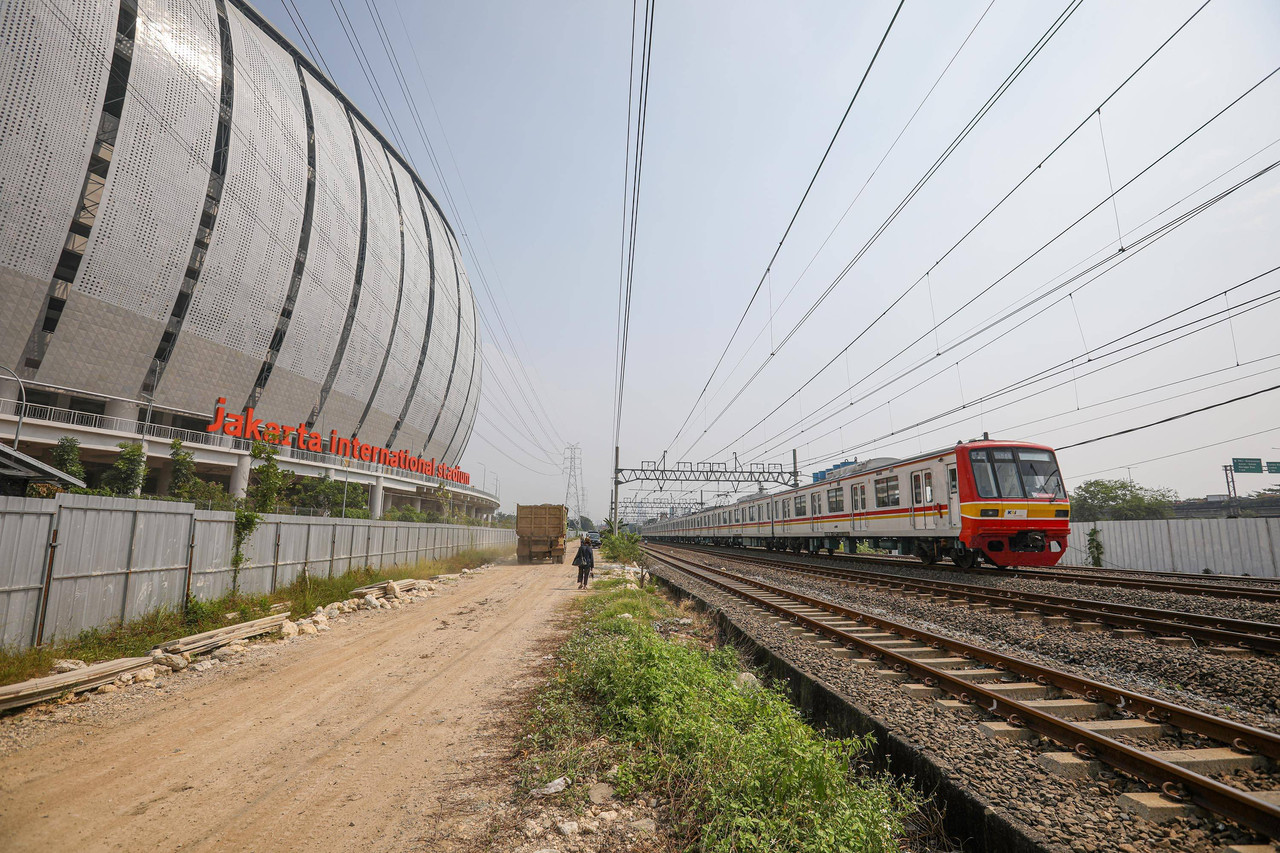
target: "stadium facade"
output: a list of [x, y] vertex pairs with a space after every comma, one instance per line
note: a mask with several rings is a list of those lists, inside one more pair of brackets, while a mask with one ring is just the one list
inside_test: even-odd
[[248, 484], [248, 442], [263, 436], [281, 446], [280, 459], [304, 474], [338, 470], [412, 501], [445, 486], [481, 512], [496, 506], [457, 466], [470, 438], [480, 396], [481, 366], [477, 311], [457, 240], [442, 210], [408, 162], [317, 67], [243, 0], [13, 0], [0, 15], [0, 305], [0, 431], [12, 436], [22, 415], [22, 450], [44, 456], [60, 434], [76, 434], [93, 463], [95, 449], [109, 455], [122, 436], [145, 436], [152, 474], [163, 479], [167, 440], [176, 436], [191, 444], [206, 475], [223, 476], [234, 493]]

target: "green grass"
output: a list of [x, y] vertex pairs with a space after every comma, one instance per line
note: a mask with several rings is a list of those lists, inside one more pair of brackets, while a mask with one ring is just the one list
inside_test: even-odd
[[[734, 683], [741, 666], [732, 649], [709, 650], [664, 639], [650, 624], [675, 613], [652, 589], [629, 590], [607, 583], [597, 585], [598, 593], [580, 601], [581, 620], [559, 655], [551, 680], [535, 699], [527, 722], [522, 777], [531, 788], [564, 774], [575, 780], [601, 776], [610, 765], [619, 764], [618, 784], [624, 796], [639, 791], [658, 792], [673, 802], [675, 826], [683, 845], [712, 853], [763, 851], [898, 850], [906, 819], [917, 809], [916, 797], [884, 776], [863, 774], [854, 768], [871, 745], [869, 738], [827, 738], [807, 725], [782, 693], [772, 688], [739, 690]], [[582, 797], [583, 786], [570, 787], [571, 796]]]
[[482, 565], [503, 555], [496, 550], [469, 550], [449, 557], [383, 571], [360, 568], [337, 577], [301, 576], [290, 585], [268, 596], [230, 595], [211, 601], [190, 600], [185, 615], [180, 608], [161, 608], [129, 622], [85, 631], [76, 636], [37, 648], [20, 649], [0, 648], [0, 684], [9, 684], [48, 674], [55, 659], [72, 658], [91, 663], [123, 657], [144, 656], [156, 645], [168, 640], [270, 615], [272, 604], [285, 603], [295, 619], [308, 615], [317, 607], [349, 598], [351, 590], [377, 581], [432, 577]]

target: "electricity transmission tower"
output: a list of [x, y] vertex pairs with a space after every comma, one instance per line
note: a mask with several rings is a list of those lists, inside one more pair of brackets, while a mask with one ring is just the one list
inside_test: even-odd
[[564, 502], [571, 525], [576, 528], [580, 525], [583, 505], [583, 492], [581, 482], [581, 450], [579, 445], [575, 444], [566, 447], [564, 451], [564, 468], [567, 473], [565, 498]]

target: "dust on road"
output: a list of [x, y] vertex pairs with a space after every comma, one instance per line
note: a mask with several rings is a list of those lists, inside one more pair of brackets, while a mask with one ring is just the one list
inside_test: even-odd
[[506, 779], [478, 781], [478, 769], [510, 746], [493, 733], [506, 723], [502, 703], [542, 656], [541, 646], [554, 634], [555, 611], [576, 592], [573, 566], [495, 566], [465, 577], [434, 599], [401, 610], [353, 614], [327, 634], [255, 646], [235, 664], [173, 679], [165, 691], [137, 687], [57, 711], [32, 744], [0, 755], [0, 839], [5, 850], [270, 850], [301, 845], [311, 850], [435, 850], [469, 846], [483, 835], [485, 810], [501, 799]]

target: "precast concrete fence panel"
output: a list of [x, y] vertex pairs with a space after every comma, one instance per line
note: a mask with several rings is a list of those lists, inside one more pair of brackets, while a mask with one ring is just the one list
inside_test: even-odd
[[1063, 562], [1088, 565], [1088, 535], [1095, 527], [1103, 547], [1103, 567], [1149, 571], [1173, 571], [1195, 574], [1204, 573], [1206, 569], [1215, 574], [1246, 574], [1258, 577], [1280, 577], [1280, 518], [1188, 518], [1126, 521], [1073, 522]]
[[467, 549], [513, 547], [517, 538], [511, 529], [266, 514], [243, 544], [240, 568], [233, 566], [235, 512], [197, 510], [188, 503], [63, 494], [51, 499], [0, 497], [0, 644], [21, 648], [134, 619], [163, 607], [182, 607], [188, 596], [200, 600], [216, 599], [236, 590], [248, 594], [267, 594], [293, 583], [304, 571], [314, 576], [337, 576], [364, 565], [379, 570], [445, 557]]

